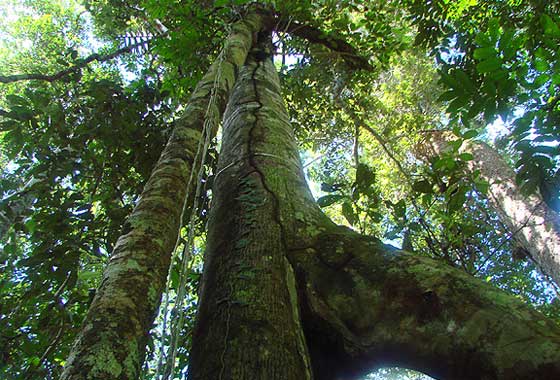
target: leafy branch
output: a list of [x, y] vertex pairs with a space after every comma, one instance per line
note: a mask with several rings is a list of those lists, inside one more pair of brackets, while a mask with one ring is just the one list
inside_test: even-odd
[[143, 41], [124, 47], [106, 55], [102, 55], [95, 53], [83, 59], [78, 60], [76, 64], [73, 66], [53, 74], [30, 73], [24, 74], [18, 74], [6, 76], [0, 74], [0, 83], [12, 83], [20, 81], [35, 80], [40, 80], [49, 82], [53, 82], [61, 79], [69, 75], [79, 72], [93, 61], [104, 62], [115, 58], [123, 54], [131, 52], [135, 49], [147, 44], [157, 38], [156, 37], [149, 40]]

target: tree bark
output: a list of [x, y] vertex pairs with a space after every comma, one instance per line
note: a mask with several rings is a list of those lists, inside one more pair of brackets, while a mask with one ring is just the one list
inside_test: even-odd
[[261, 49], [255, 49], [241, 73], [226, 112], [222, 150], [214, 190], [199, 314], [194, 334], [189, 369], [189, 380], [262, 379], [356, 379], [381, 365], [399, 365], [422, 371], [437, 378], [464, 379], [509, 379], [560, 378], [560, 328], [513, 297], [442, 262], [408, 253], [383, 244], [377, 239], [360, 235], [346, 228], [334, 225], [317, 207], [306, 184], [288, 117], [282, 103], [278, 81], [271, 63]]
[[[548, 207], [538, 194], [534, 194], [527, 196], [523, 195], [516, 184], [515, 173], [496, 151], [484, 142], [472, 141], [465, 141], [460, 149], [460, 153], [469, 152], [475, 157], [467, 164], [470, 171], [480, 170], [480, 176], [489, 183], [488, 200], [520, 245], [526, 250], [544, 274], [549, 275], [556, 285], [560, 286], [560, 216], [555, 211]], [[446, 139], [446, 135], [442, 133], [432, 133], [430, 137], [430, 146], [433, 151], [432, 155], [439, 154], [449, 149]]]
[[194, 159], [203, 129], [204, 120], [213, 88], [217, 77], [216, 103], [212, 104], [209, 114], [219, 118], [224, 110], [230, 90], [252, 44], [253, 34], [261, 28], [261, 15], [253, 14], [233, 26], [233, 31], [226, 41], [223, 61], [214, 63], [198, 85], [191, 97], [182, 119], [178, 122], [151, 175], [134, 210], [125, 224], [123, 233], [118, 240], [107, 267], [104, 272], [101, 284], [86, 316], [82, 329], [73, 346], [61, 378], [65, 380], [73, 379], [138, 379], [144, 358], [148, 335], [159, 306], [161, 295], [164, 289], [172, 252], [175, 245], [181, 221], [182, 206], [189, 190], [187, 185], [191, 171], [198, 171]]
[[279, 80], [270, 57], [269, 37], [261, 32], [258, 43], [252, 51], [233, 91], [224, 119], [222, 148], [213, 190], [214, 196], [209, 222], [201, 302], [190, 355], [189, 376], [190, 380], [259, 379], [281, 380], [312, 379], [307, 350], [300, 322], [294, 275], [286, 257], [286, 249], [276, 194], [271, 190], [284, 181], [284, 171], [300, 169], [298, 157], [280, 93]]
[[323, 380], [358, 379], [373, 369], [383, 366], [399, 366], [418, 370], [438, 379], [470, 380], [481, 379], [525, 380], [534, 379], [551, 379], [560, 377], [560, 327], [513, 297], [500, 290], [442, 262], [395, 249], [382, 244], [379, 240], [363, 236], [341, 227], [319, 227], [313, 244], [308, 248], [291, 250], [289, 257], [295, 271], [300, 296], [302, 321], [311, 357], [315, 378]]

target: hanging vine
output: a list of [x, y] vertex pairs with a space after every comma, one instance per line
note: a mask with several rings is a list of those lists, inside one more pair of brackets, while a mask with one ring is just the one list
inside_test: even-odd
[[[161, 308], [162, 318], [162, 324], [156, 378], [167, 380], [171, 378], [175, 365], [180, 332], [184, 327], [185, 303], [187, 292], [187, 280], [191, 267], [192, 258], [195, 253], [194, 241], [195, 235], [195, 226], [199, 218], [198, 210], [203, 206], [204, 200], [201, 196], [204, 189], [203, 185], [205, 173], [204, 165], [207, 160], [208, 151], [212, 142], [212, 131], [218, 128], [219, 118], [216, 101], [218, 88], [221, 78], [221, 65], [224, 59], [224, 49], [222, 49], [217, 58], [217, 70], [204, 118], [204, 122], [201, 136], [195, 157], [193, 168], [199, 167], [195, 179], [194, 170], [191, 171], [187, 185], [187, 192], [182, 206], [181, 227], [185, 219], [190, 191], [193, 185], [193, 180], [196, 181], [195, 194], [192, 201], [192, 206], [188, 214], [188, 222], [184, 225], [187, 235], [184, 240], [181, 231], [184, 227], [180, 228], [174, 250], [173, 262], [177, 257], [180, 263], [179, 280], [173, 307], [169, 312], [170, 302], [170, 295], [172, 284], [171, 267], [168, 276], [164, 303]], [[168, 314], [174, 317], [168, 332]], [[178, 249], [183, 241], [182, 250]]]

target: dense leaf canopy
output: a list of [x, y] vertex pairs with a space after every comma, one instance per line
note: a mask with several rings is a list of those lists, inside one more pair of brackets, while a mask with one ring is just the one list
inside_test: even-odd
[[[517, 172], [518, 183], [526, 194], [539, 194], [552, 209], [559, 210], [560, 166], [560, 4], [546, 0], [376, 1], [331, 0], [279, 1], [260, 1], [276, 11], [275, 63], [281, 75], [284, 95], [299, 142], [307, 174], [320, 206], [337, 222], [422, 255], [435, 257], [511, 292], [558, 321], [560, 310], [553, 284], [547, 282], [516, 242], [515, 231], [509, 231], [487, 204], [488, 185], [477, 172], [466, 170], [472, 155], [459, 150], [467, 140], [488, 141]], [[101, 271], [185, 103], [203, 73], [218, 54], [231, 23], [243, 16], [251, 1], [69, 0], [22, 1], [0, 0], [0, 64], [0, 376], [13, 379], [57, 378], [101, 277]], [[183, 328], [177, 373], [188, 363], [189, 332], [195, 308], [201, 257], [195, 256], [189, 278], [188, 320]], [[196, 226], [198, 252], [204, 248], [204, 227], [216, 154], [212, 146], [205, 168], [205, 189]], [[425, 154], [430, 134], [445, 132], [451, 150], [442, 154]], [[160, 327], [154, 330], [146, 376], [151, 379], [158, 364]], [[172, 299], [178, 286], [179, 259], [175, 259], [168, 293]], [[345, 51], [341, 40], [354, 49]], [[306, 32], [305, 25], [320, 33]]]

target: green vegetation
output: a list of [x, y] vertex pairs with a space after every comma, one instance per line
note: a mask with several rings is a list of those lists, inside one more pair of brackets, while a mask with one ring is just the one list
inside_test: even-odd
[[[246, 54], [243, 37], [232, 42], [231, 57], [219, 56], [229, 34], [257, 3], [271, 12], [265, 26], [273, 29], [274, 59], [307, 177], [319, 205], [333, 221], [422, 256], [435, 258], [512, 294], [556, 322], [560, 322], [560, 304], [550, 268], [532, 257], [490, 204], [489, 183], [468, 164], [477, 158], [462, 149], [471, 141], [486, 141], [517, 174], [517, 184], [525, 196], [540, 196], [552, 214], [560, 210], [560, 4], [543, 0], [441, 0], [339, 1], [155, 0], [0, 0], [0, 173], [0, 378], [19, 380], [59, 378], [118, 240], [144, 221], [140, 219], [128, 220], [172, 132], [185, 124], [180, 136], [194, 144], [205, 137], [186, 112], [188, 101], [201, 101], [189, 110], [219, 120]], [[186, 371], [203, 267], [203, 254], [214, 180], [230, 170], [217, 171], [219, 140], [210, 135], [199, 174], [191, 158], [193, 187], [183, 187], [187, 199], [172, 206], [182, 222], [159, 315], [148, 337], [144, 379], [154, 379], [163, 372], [173, 334], [177, 334], [177, 359], [169, 370], [179, 379]], [[253, 214], [270, 196], [253, 187], [254, 177], [244, 179], [245, 225], [254, 224]], [[120, 362], [105, 351], [106, 361], [91, 364], [95, 368], [135, 373], [135, 359]], [[217, 59], [226, 63], [212, 67], [218, 79], [207, 83], [203, 91], [195, 92], [196, 85]], [[434, 153], [430, 148], [430, 136], [443, 133], [450, 150]], [[307, 223], [306, 210], [295, 210], [294, 218], [314, 237], [324, 232]], [[238, 267], [235, 274], [248, 283], [261, 275], [254, 269]], [[139, 296], [156, 305], [160, 296], [159, 283]], [[250, 290], [238, 289], [231, 296], [241, 305], [254, 298]], [[127, 272], [155, 270], [144, 262], [128, 261]], [[288, 269], [291, 304], [297, 305], [294, 274]], [[154, 245], [165, 247], [171, 236], [146, 242], [145, 249]], [[131, 343], [130, 351], [141, 359], [143, 348]], [[238, 239], [234, 247], [243, 250], [251, 241]], [[491, 125], [503, 126], [496, 139]], [[175, 323], [180, 309], [184, 324]], [[274, 159], [276, 152], [259, 152]]]

